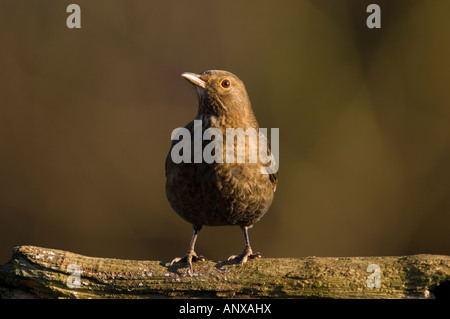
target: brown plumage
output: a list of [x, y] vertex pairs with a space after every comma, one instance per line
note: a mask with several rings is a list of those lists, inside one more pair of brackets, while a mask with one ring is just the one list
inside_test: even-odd
[[[172, 262], [185, 261], [192, 270], [192, 261], [205, 259], [196, 255], [194, 247], [198, 232], [204, 226], [238, 225], [244, 230], [245, 248], [242, 254], [230, 257], [245, 263], [249, 257], [262, 257], [259, 253], [253, 254], [248, 238], [248, 228], [258, 221], [268, 210], [272, 202], [277, 183], [277, 173], [269, 174], [263, 174], [260, 168], [268, 166], [258, 159], [257, 163], [249, 161], [249, 144], [257, 143], [257, 139], [246, 138], [245, 163], [226, 163], [226, 128], [241, 128], [245, 130], [252, 128], [258, 131], [259, 127], [253, 112], [244, 84], [238, 77], [227, 71], [211, 70], [200, 74], [184, 73], [182, 76], [195, 85], [199, 100], [198, 113], [194, 120], [201, 120], [202, 128], [202, 133], [209, 128], [218, 128], [223, 135], [223, 143], [219, 140], [214, 140], [223, 152], [223, 163], [214, 162], [208, 163], [203, 160], [199, 163], [194, 163], [194, 121], [189, 122], [185, 127], [191, 134], [191, 163], [174, 163], [171, 155], [173, 147], [180, 141], [174, 140], [166, 160], [166, 193], [169, 202], [177, 214], [193, 225], [194, 233], [188, 250], [184, 258], [177, 258]], [[202, 140], [202, 150], [212, 141]], [[235, 154], [237, 154], [237, 141], [234, 145]], [[258, 138], [266, 138], [260, 134]]]

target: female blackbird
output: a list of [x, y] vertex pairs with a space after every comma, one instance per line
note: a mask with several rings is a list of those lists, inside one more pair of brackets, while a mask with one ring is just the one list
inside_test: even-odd
[[[261, 257], [259, 253], [252, 253], [247, 230], [266, 213], [272, 202], [277, 184], [277, 172], [272, 169], [275, 165], [266, 137], [258, 131], [259, 127], [255, 117], [243, 82], [235, 75], [227, 71], [209, 70], [199, 74], [183, 73], [183, 77], [195, 86], [199, 101], [198, 113], [194, 119], [184, 127], [191, 134], [188, 141], [174, 140], [165, 162], [166, 176], [166, 194], [169, 202], [176, 213], [193, 225], [194, 231], [188, 251], [183, 258], [176, 258], [171, 262], [187, 262], [191, 272], [193, 261], [204, 260], [203, 256], [197, 256], [194, 249], [198, 233], [203, 226], [239, 225], [244, 232], [245, 248], [241, 255], [229, 257], [244, 263], [250, 258]], [[256, 131], [256, 138], [250, 134], [245, 137], [245, 161], [227, 158], [226, 138], [227, 129], [235, 129], [237, 138], [245, 132]], [[207, 144], [215, 142], [215, 161], [198, 160], [198, 151], [195, 147], [198, 137], [194, 138], [200, 127], [201, 122], [201, 137], [208, 128], [219, 130], [224, 135], [222, 140], [216, 136], [209, 139], [202, 138], [200, 152], [204, 151]], [[188, 160], [174, 160], [175, 151], [174, 145], [185, 142], [189, 150]], [[250, 150], [254, 143], [266, 148], [262, 153], [270, 157], [270, 161], [264, 159], [250, 160]], [[228, 151], [232, 150], [236, 152], [241, 151], [233, 137]], [[265, 144], [257, 143], [264, 140]]]

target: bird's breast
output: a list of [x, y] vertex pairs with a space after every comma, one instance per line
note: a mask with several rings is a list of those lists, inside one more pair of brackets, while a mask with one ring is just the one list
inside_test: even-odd
[[[197, 116], [193, 122], [189, 123], [186, 127], [191, 133], [191, 150], [193, 154], [196, 150], [196, 144], [200, 140], [198, 134], [202, 134], [201, 141], [202, 161], [176, 164], [168, 157], [166, 183], [166, 192], [170, 203], [176, 212], [185, 219], [195, 225], [250, 225], [259, 220], [269, 207], [272, 201], [274, 189], [268, 174], [261, 174], [261, 164], [257, 161], [251, 161], [249, 152], [250, 146], [258, 142], [258, 135], [254, 135], [248, 130], [231, 127], [234, 132], [231, 143], [227, 139], [227, 127], [224, 127], [220, 117], [212, 116]], [[221, 136], [205, 138], [205, 132], [209, 129]], [[239, 149], [238, 142], [243, 136], [244, 142]], [[242, 155], [239, 159], [239, 151]]]

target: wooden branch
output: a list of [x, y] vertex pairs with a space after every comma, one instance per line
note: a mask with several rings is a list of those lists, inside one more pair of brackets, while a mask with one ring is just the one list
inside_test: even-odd
[[30, 246], [21, 246], [14, 249], [11, 260], [0, 267], [0, 298], [148, 298], [157, 297], [180, 298], [354, 298], [432, 298], [450, 295], [450, 256], [438, 255], [416, 255], [397, 257], [315, 257], [280, 259], [266, 258], [248, 261], [244, 266], [225, 261], [221, 262], [207, 261], [195, 263], [192, 274], [187, 271], [184, 264], [170, 266], [168, 262], [127, 260], [88, 257], [66, 251]]

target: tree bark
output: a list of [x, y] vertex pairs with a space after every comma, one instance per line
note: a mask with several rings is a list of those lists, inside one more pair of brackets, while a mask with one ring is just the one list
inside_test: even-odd
[[20, 246], [15, 248], [9, 262], [0, 266], [0, 298], [7, 298], [260, 298], [433, 298], [450, 297], [450, 256], [440, 255], [417, 255], [394, 257], [339, 257], [267, 258], [250, 260], [243, 266], [227, 261], [206, 261], [194, 263], [192, 274], [187, 270], [185, 264], [171, 265], [162, 261], [146, 261], [88, 257], [66, 251], [30, 246]]

